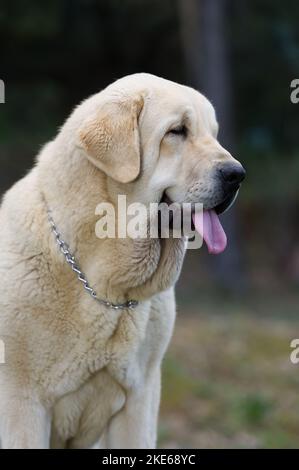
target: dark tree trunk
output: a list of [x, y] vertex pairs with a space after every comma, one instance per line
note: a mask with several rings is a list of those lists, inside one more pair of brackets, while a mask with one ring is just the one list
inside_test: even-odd
[[[231, 66], [229, 50], [229, 43], [227, 29], [228, 0], [179, 0], [179, 12], [181, 20], [181, 35], [187, 70], [187, 78], [190, 84], [204, 93], [214, 105], [220, 126], [219, 139], [222, 145], [234, 155], [234, 126]], [[224, 253], [212, 259], [213, 276], [224, 288], [237, 293], [244, 289], [244, 273], [242, 264], [237, 219], [237, 212], [234, 208], [221, 218], [228, 237], [228, 246]]]

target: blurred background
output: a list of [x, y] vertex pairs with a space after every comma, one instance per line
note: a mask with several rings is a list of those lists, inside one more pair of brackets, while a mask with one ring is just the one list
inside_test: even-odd
[[290, 362], [290, 341], [299, 337], [299, 195], [298, 190], [299, 168], [298, 125], [299, 106], [290, 102], [290, 82], [299, 75], [299, 2], [294, 0], [82, 0], [14, 1], [2, 0], [0, 10], [1, 78], [6, 83], [6, 103], [0, 105], [0, 190], [1, 194], [30, 169], [42, 144], [52, 138], [73, 107], [86, 97], [124, 75], [136, 72], [148, 72], [195, 87], [204, 93], [215, 106], [220, 124], [220, 140], [246, 167], [247, 177], [233, 210], [222, 218], [230, 241], [225, 253], [216, 257], [207, 254], [205, 249], [189, 250], [177, 288], [178, 318], [172, 344], [164, 362], [163, 385], [159, 439], [159, 447], [299, 447], [299, 367]]

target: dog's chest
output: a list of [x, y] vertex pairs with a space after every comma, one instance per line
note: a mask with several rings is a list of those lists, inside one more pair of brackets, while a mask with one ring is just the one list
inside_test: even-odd
[[66, 341], [64, 348], [60, 348], [60, 355], [47, 380], [43, 387], [52, 392], [54, 397], [58, 398], [68, 393], [74, 392], [100, 370], [106, 369], [113, 379], [126, 389], [139, 385], [145, 379], [145, 375], [150, 372], [151, 368], [157, 367], [162, 358], [170, 339], [173, 327], [175, 312], [173, 297], [173, 293], [168, 291], [154, 297], [151, 301], [145, 302], [135, 309], [116, 313], [106, 309], [96, 316], [93, 321], [87, 321], [76, 328], [71, 337], [71, 341]]
[[103, 359], [105, 362], [105, 366], [112, 377], [126, 389], [138, 386], [146, 379], [146, 375], [151, 373], [152, 369], [157, 367], [161, 361], [170, 339], [172, 333], [175, 316], [175, 309], [173, 300], [173, 294], [166, 292], [156, 296], [150, 301], [143, 304], [134, 310], [127, 311], [120, 315], [112, 335], [107, 340], [102, 348], [90, 351], [89, 369], [95, 371], [103, 366]]
[[112, 376], [125, 388], [130, 388], [140, 386], [157, 366], [159, 366], [170, 340], [173, 329], [175, 317], [175, 310], [173, 289], [170, 290], [154, 297], [151, 301], [147, 312], [141, 310], [134, 312], [130, 319], [123, 319], [125, 323], [120, 322], [119, 327], [110, 345], [110, 360], [107, 369]]
[[[84, 380], [80, 379], [77, 387], [60, 397], [57, 401], [54, 410], [54, 427], [64, 441], [75, 435], [81, 436], [80, 423], [84, 423], [84, 427], [97, 429], [97, 440], [110, 418], [125, 405], [127, 391], [137, 387], [142, 390], [147, 378], [159, 366], [172, 334], [175, 316], [173, 291], [171, 290], [157, 296], [143, 308], [137, 309], [129, 314], [120, 316], [113, 335], [108, 338], [105, 345], [99, 350], [90, 349], [85, 356], [89, 358], [88, 369], [93, 365], [102, 366], [102, 370], [91, 372]], [[84, 445], [91, 446], [93, 442], [84, 441]]]

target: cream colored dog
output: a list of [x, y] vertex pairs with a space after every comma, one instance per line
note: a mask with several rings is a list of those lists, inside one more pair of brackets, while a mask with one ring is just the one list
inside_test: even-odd
[[[6, 362], [0, 366], [0, 435], [2, 448], [91, 447], [98, 443], [105, 448], [150, 448], [155, 446], [160, 390], [160, 365], [173, 331], [175, 316], [174, 285], [180, 273], [185, 251], [185, 237], [164, 239], [98, 238], [95, 234], [95, 208], [102, 200], [117, 205], [117, 195], [126, 194], [128, 203], [139, 201], [146, 205], [163, 200], [178, 202], [202, 202], [205, 210], [203, 236], [211, 253], [217, 253], [225, 248], [225, 236], [217, 215], [230, 204], [244, 175], [242, 167], [217, 141], [217, 124], [213, 108], [207, 99], [193, 89], [147, 74], [136, 74], [119, 80], [78, 106], [53, 140], [42, 149], [33, 170], [6, 193], [0, 210], [0, 338], [5, 343]], [[59, 250], [48, 219], [49, 209], [54, 221], [98, 296], [116, 304], [135, 298], [139, 303], [136, 307], [117, 310], [102, 305], [93, 299], [83, 287]], [[200, 230], [196, 215], [193, 214], [194, 225]]]

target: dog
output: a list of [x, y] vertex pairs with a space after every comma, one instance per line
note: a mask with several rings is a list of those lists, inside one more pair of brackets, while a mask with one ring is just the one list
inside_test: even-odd
[[142, 202], [146, 206], [153, 202], [203, 203], [203, 228], [196, 213], [192, 213], [195, 228], [201, 232], [210, 252], [217, 254], [225, 248], [226, 238], [217, 214], [228, 208], [234, 199], [245, 174], [243, 167], [217, 140], [218, 125], [213, 107], [203, 95], [193, 89], [149, 74], [140, 73], [122, 78], [80, 104], [68, 118], [56, 137], [42, 148], [33, 169], [4, 195], [0, 212], [0, 337], [5, 345], [5, 364], [0, 365], [0, 436], [2, 448], [90, 448], [96, 446], [103, 448], [152, 448], [156, 446], [157, 424], [160, 396], [161, 362], [172, 335], [175, 319], [174, 286], [179, 276], [186, 248], [186, 237], [100, 238], [95, 235], [95, 226], [98, 219], [95, 209], [100, 202], [105, 201], [117, 207], [117, 195], [125, 195], [128, 203]]

